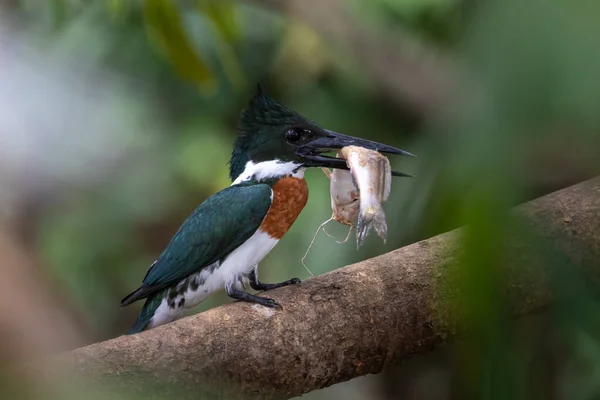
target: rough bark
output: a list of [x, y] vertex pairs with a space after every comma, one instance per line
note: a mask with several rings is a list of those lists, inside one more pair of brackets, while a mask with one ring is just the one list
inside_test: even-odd
[[[137, 335], [125, 336], [72, 351], [47, 361], [55, 371], [61, 364], [79, 379], [84, 378], [123, 390], [153, 387], [151, 398], [176, 393], [179, 398], [199, 398], [207, 390], [233, 397], [287, 398], [366, 374], [378, 372], [411, 356], [424, 353], [446, 341], [456, 328], [446, 311], [458, 294], [452, 285], [442, 285], [445, 272], [457, 255], [459, 229], [305, 281], [300, 286], [279, 289], [268, 293], [284, 306], [280, 311], [242, 303], [228, 304]], [[557, 248], [566, 250], [574, 263], [596, 280], [600, 273], [596, 260], [600, 259], [600, 177], [545, 196], [519, 207], [515, 212], [525, 216], [528, 225]], [[552, 299], [546, 265], [526, 243], [515, 239], [506, 261], [506, 291], [516, 315], [533, 312], [548, 304]], [[37, 362], [26, 369], [37, 376], [45, 375], [44, 364]]]

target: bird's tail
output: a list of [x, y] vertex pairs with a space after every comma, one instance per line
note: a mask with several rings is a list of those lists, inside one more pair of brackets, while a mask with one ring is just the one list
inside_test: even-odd
[[147, 298], [135, 322], [132, 326], [127, 333], [129, 335], [139, 333], [145, 330], [147, 330], [154, 316], [156, 311], [160, 305], [162, 301], [162, 294], [160, 292], [156, 294]]
[[372, 226], [385, 243], [387, 236], [387, 226], [385, 213], [381, 204], [373, 204], [368, 206], [365, 210], [361, 210], [359, 214], [357, 226], [357, 248], [363, 244]]

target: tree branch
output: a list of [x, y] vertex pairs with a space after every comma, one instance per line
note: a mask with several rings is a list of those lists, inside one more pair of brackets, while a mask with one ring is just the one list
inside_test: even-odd
[[[454, 323], [445, 311], [458, 294], [453, 284], [439, 290], [447, 268], [455, 259], [459, 229], [338, 270], [304, 281], [300, 287], [286, 287], [268, 293], [283, 305], [283, 310], [278, 311], [244, 303], [228, 304], [137, 335], [125, 336], [86, 347], [29, 365], [26, 371], [38, 376], [45, 376], [49, 365], [54, 371], [61, 364], [78, 379], [89, 378], [104, 385], [108, 382], [120, 389], [154, 388], [153, 398], [179, 390], [178, 398], [199, 398], [199, 393], [209, 389], [226, 395], [283, 399], [370, 373], [375, 373], [410, 356], [424, 353], [444, 342], [455, 330]], [[596, 279], [600, 273], [594, 260], [600, 259], [600, 176], [520, 206], [517, 211], [526, 217], [530, 227], [571, 256], [574, 262]], [[529, 313], [548, 305], [551, 299], [547, 268], [539, 257], [532, 257], [527, 243], [514, 239], [514, 251], [507, 255], [506, 284], [507, 295], [513, 301], [514, 315]]]

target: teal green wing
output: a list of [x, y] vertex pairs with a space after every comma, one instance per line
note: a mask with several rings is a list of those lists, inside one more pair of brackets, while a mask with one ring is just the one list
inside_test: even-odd
[[149, 296], [165, 288], [176, 284], [183, 279], [224, 258], [251, 237], [259, 227], [270, 208], [272, 191], [268, 184], [241, 184], [227, 187], [206, 200], [186, 219], [165, 249], [148, 271], [140, 288], [123, 299], [120, 306], [124, 306]]

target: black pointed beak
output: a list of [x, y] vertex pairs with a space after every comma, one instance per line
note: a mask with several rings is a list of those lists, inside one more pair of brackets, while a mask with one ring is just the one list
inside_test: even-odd
[[[305, 160], [305, 166], [310, 167], [323, 167], [349, 170], [343, 158], [339, 158], [323, 155], [323, 153], [340, 149], [347, 146], [358, 146], [383, 153], [417, 157], [411, 153], [395, 147], [372, 141], [342, 134], [333, 131], [325, 130], [325, 135], [318, 138], [300, 147], [296, 153]], [[392, 171], [392, 176], [410, 177], [411, 175], [396, 171]]]

